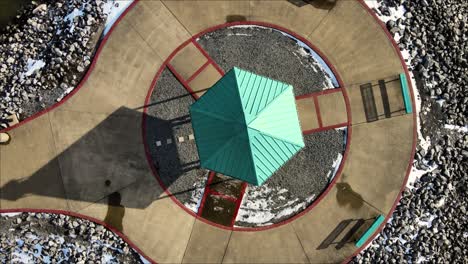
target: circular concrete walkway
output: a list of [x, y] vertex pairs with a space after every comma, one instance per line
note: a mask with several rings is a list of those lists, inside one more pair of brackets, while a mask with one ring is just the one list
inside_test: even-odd
[[[414, 154], [416, 127], [416, 113], [406, 114], [398, 75], [407, 72], [398, 50], [385, 30], [360, 1], [337, 1], [336, 5], [314, 4], [299, 6], [286, 1], [140, 1], [133, 4], [102, 44], [87, 76], [73, 94], [62, 104], [36, 116], [9, 131], [13, 139], [9, 145], [0, 146], [0, 212], [13, 211], [44, 211], [77, 215], [102, 223], [106, 218], [106, 225], [121, 235], [147, 257], [158, 263], [212, 263], [216, 262], [237, 263], [330, 263], [343, 262], [360, 250], [351, 239], [338, 250], [334, 243], [325, 248], [320, 246], [340, 224], [361, 219], [371, 222], [378, 215], [390, 216], [404, 187]], [[294, 32], [317, 47], [328, 59], [342, 79], [341, 91], [347, 99], [343, 106], [343, 96], [320, 95], [316, 100], [321, 108], [322, 122], [329, 122], [330, 126], [343, 123], [340, 118], [345, 113], [348, 129], [348, 150], [336, 181], [309, 211], [286, 224], [265, 230], [248, 232], [218, 228], [206, 223], [182, 210], [158, 184], [148, 163], [142, 137], [142, 122], [145, 99], [159, 68], [165, 63], [172, 61], [171, 53], [184, 42], [205, 29], [234, 20], [254, 21], [274, 24]], [[121, 204], [108, 204], [108, 195], [118, 191], [122, 198]], [[182, 69], [186, 65], [174, 62], [173, 67]], [[113, 217], [120, 214], [124, 207], [123, 218]], [[123, 226], [117, 231], [113, 226]]]

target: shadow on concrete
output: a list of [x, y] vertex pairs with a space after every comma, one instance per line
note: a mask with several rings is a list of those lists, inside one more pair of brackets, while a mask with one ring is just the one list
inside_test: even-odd
[[108, 196], [108, 207], [105, 219], [104, 220], [105, 223], [110, 225], [117, 229], [118, 231], [122, 232], [123, 230], [123, 218], [125, 214], [125, 207], [121, 204], [122, 198], [120, 193], [118, 192], [114, 192]]
[[[0, 190], [1, 198], [7, 200], [15, 200], [32, 194], [42, 196], [55, 197], [61, 199], [68, 199], [71, 210], [76, 211], [97, 202], [109, 205], [105, 221], [121, 231], [125, 207], [138, 208], [145, 208], [155, 200], [169, 197], [159, 185], [148, 164], [142, 137], [142, 112], [122, 107], [110, 115], [34, 173], [28, 177], [7, 182]], [[164, 142], [160, 148], [151, 152], [152, 159], [162, 181], [169, 188], [184, 175], [188, 173], [201, 171], [197, 154], [192, 161], [180, 160], [181, 152], [186, 150], [183, 143], [178, 143], [176, 133], [180, 126], [191, 127], [190, 117], [185, 115], [171, 120], [163, 120], [146, 114], [147, 129], [158, 132], [154, 135], [149, 135], [147, 144], [155, 144], [155, 139]], [[80, 126], [79, 121], [90, 117], [89, 112], [84, 115], [78, 112], [70, 112], [70, 120], [77, 124], [65, 124], [54, 133], [66, 138], [74, 132], [73, 126]], [[179, 184], [178, 193], [190, 193], [195, 188], [185, 188]], [[190, 148], [197, 151], [193, 140]], [[166, 144], [170, 138], [173, 144]]]
[[335, 245], [335, 249], [339, 250], [343, 248], [346, 244], [351, 243], [355, 243], [360, 237], [370, 226], [375, 219], [376, 218], [364, 219], [346, 219], [341, 221], [329, 234], [320, 244], [316, 249], [318, 250], [322, 250], [327, 248], [331, 245]]
[[228, 23], [241, 21], [245, 21], [248, 19], [245, 16], [241, 15], [229, 15], [227, 16], [226, 17], [226, 22]]
[[363, 205], [363, 201], [362, 196], [354, 191], [348, 183], [344, 182], [340, 182], [336, 184], [337, 190], [336, 198], [340, 206], [349, 206], [354, 209], [358, 209], [362, 207]]
[[290, 3], [294, 5], [299, 8], [307, 5], [311, 5], [316, 8], [321, 9], [330, 10], [335, 7], [336, 3], [339, 0], [286, 0]]

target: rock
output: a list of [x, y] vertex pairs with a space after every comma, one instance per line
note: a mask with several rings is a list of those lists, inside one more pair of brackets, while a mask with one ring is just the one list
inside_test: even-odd
[[35, 8], [32, 12], [34, 14], [36, 14], [43, 11], [47, 11], [47, 4], [41, 4]]

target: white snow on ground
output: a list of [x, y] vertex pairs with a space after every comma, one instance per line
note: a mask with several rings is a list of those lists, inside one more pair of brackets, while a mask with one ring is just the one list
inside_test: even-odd
[[413, 186], [415, 182], [425, 174], [429, 172], [431, 172], [438, 168], [437, 165], [432, 165], [434, 166], [428, 166], [428, 169], [426, 170], [417, 169], [414, 165], [411, 169], [410, 175], [409, 175], [406, 187], [410, 189], [414, 188]]
[[0, 216], [12, 217], [22, 214], [21, 212], [15, 212], [11, 213], [1, 213]]
[[59, 102], [67, 95], [72, 91], [73, 91], [75, 87], [70, 87], [68, 88], [61, 94], [59, 98], [56, 99], [57, 102]]
[[463, 126], [465, 127], [459, 126], [446, 124], [444, 127], [445, 129], [454, 130], [461, 133], [466, 133], [464, 134], [468, 133], [468, 126]]
[[75, 9], [64, 18], [65, 23], [66, 21], [70, 21], [69, 24], [69, 30], [72, 34], [74, 32], [75, 24], [74, 26], [74, 21], [75, 17], [79, 17], [83, 15], [84, 13], [80, 10], [76, 8], [74, 8]]
[[[400, 6], [397, 8], [390, 7], [389, 9], [391, 14], [390, 16], [383, 16], [378, 13], [377, 14], [380, 20], [381, 20], [385, 23], [390, 20], [396, 20], [400, 18], [404, 19], [405, 10], [403, 6]], [[379, 10], [377, 9], [381, 6], [380, 5], [379, 1], [373, 0], [365, 0], [365, 3], [372, 9]]]
[[[132, 4], [133, 0], [114, 0], [112, 1], [107, 2], [103, 5], [103, 9], [104, 13], [108, 15], [103, 33], [103, 35], [106, 35], [109, 31], [112, 26], [116, 21], [128, 7]], [[97, 1], [99, 5], [100, 0], [97, 0]]]
[[141, 255], [139, 255], [140, 259], [143, 264], [151, 264], [151, 262], [149, 261]]
[[184, 206], [189, 209], [195, 213], [197, 213], [201, 203], [202, 198], [204, 194], [205, 189], [205, 185], [208, 177], [205, 177], [205, 179], [201, 181], [197, 181], [194, 185], [194, 189], [195, 190], [191, 191], [191, 196], [189, 201], [184, 203]]
[[274, 220], [289, 216], [292, 216], [303, 210], [315, 199], [315, 195], [307, 198], [306, 201], [298, 203], [298, 199], [292, 200], [285, 203], [282, 208], [273, 212], [269, 205], [273, 202], [272, 198], [273, 194], [285, 194], [289, 191], [285, 189], [275, 188], [271, 188], [266, 184], [259, 186], [247, 186], [246, 193], [243, 198], [236, 218], [236, 222], [239, 221], [246, 223], [254, 224], [257, 226], [267, 226], [273, 224]]
[[338, 153], [337, 157], [334, 161], [332, 166], [332, 170], [329, 171], [327, 175], [328, 180], [330, 181], [335, 177], [338, 170], [340, 166], [341, 162], [343, 158], [343, 155], [340, 153]]
[[418, 226], [426, 226], [428, 228], [432, 227], [432, 223], [433, 221], [436, 217], [434, 215], [430, 215], [428, 218], [426, 217], [423, 218], [427, 218], [423, 220], [423, 219], [418, 218], [417, 220]]
[[30, 76], [41, 69], [42, 68], [46, 65], [44, 61], [42, 60], [38, 60], [28, 59], [27, 63], [27, 67], [26, 72], [22, 73], [21, 76], [22, 77], [26, 76]]

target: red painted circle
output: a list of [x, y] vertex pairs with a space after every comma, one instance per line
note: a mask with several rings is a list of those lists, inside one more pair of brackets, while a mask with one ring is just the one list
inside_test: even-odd
[[[148, 146], [146, 142], [146, 106], [143, 110], [142, 129], [142, 133], [146, 156], [149, 165], [153, 173], [159, 184], [171, 199], [175, 203], [190, 215], [206, 223], [219, 228], [238, 231], [260, 231], [275, 228], [291, 222], [302, 216], [311, 210], [324, 198], [339, 179], [349, 152], [352, 131], [351, 122], [351, 112], [349, 99], [340, 76], [336, 70], [327, 58], [319, 49], [304, 38], [297, 34], [283, 27], [268, 23], [255, 21], [243, 21], [237, 22], [227, 23], [211, 27], [195, 35], [178, 46], [167, 58], [159, 69], [152, 82], [145, 100], [145, 105], [149, 105], [151, 96], [155, 88], [157, 82], [162, 72], [166, 67], [171, 68], [170, 62], [175, 55], [190, 43], [196, 41], [197, 38], [205, 34], [222, 28], [239, 25], [253, 25], [266, 27], [276, 29], [284, 32], [296, 38], [304, 43], [320, 56], [331, 70], [338, 81], [339, 88], [325, 90], [313, 94], [320, 95], [330, 93], [337, 89], [341, 90], [345, 102], [347, 114], [347, 135], [345, 151], [337, 172], [335, 176], [322, 193], [307, 208], [293, 216], [281, 222], [266, 226], [256, 227], [229, 227], [218, 224], [205, 219], [184, 206], [167, 188], [158, 175], [157, 169], [154, 167]], [[222, 73], [221, 69], [217, 66], [217, 70]], [[205, 52], [201, 48], [200, 52]], [[190, 89], [189, 92], [194, 93]], [[304, 98], [300, 96], [296, 98]]]

